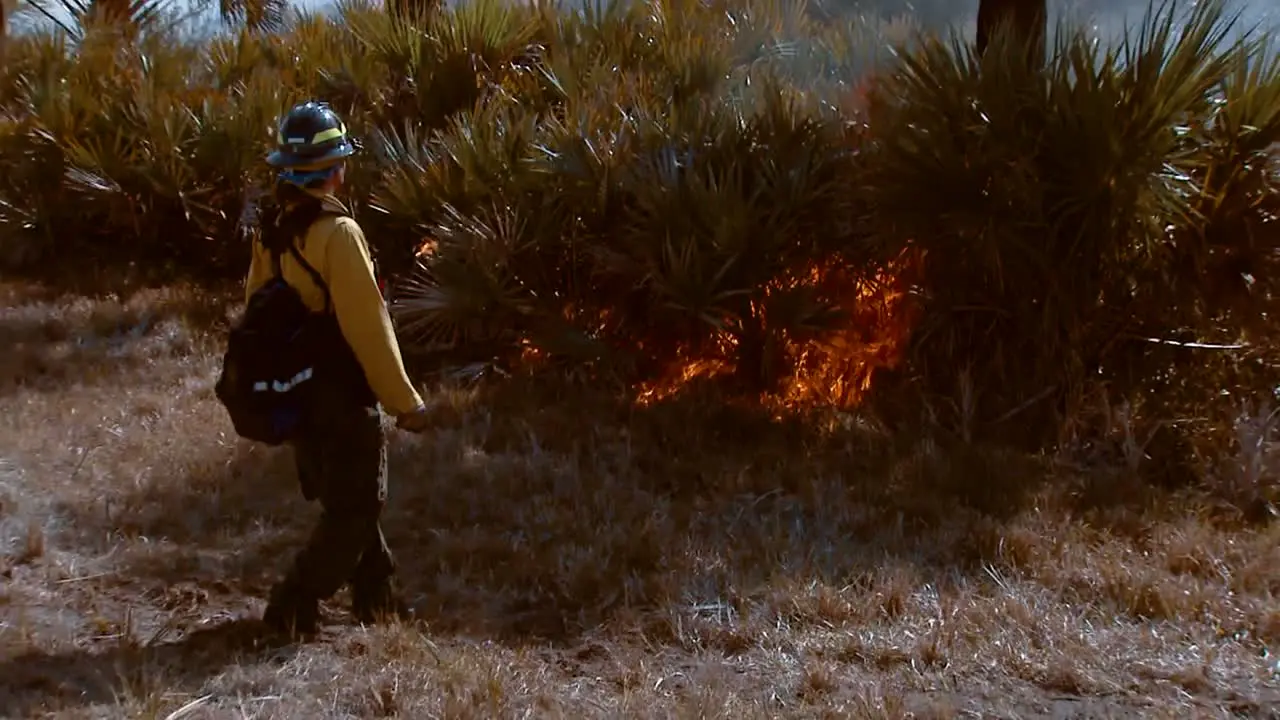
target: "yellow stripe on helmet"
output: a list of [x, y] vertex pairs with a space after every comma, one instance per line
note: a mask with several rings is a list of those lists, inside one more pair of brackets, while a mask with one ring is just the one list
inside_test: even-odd
[[311, 140], [312, 145], [318, 144], [341, 137], [345, 135], [345, 127], [327, 129], [315, 134]]

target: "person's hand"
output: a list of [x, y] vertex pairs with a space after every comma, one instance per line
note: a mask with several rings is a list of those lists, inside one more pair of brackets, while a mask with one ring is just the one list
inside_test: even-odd
[[399, 415], [396, 420], [396, 427], [407, 432], [417, 433], [421, 433], [428, 429], [430, 422], [430, 418], [426, 406], [421, 406], [411, 412]]

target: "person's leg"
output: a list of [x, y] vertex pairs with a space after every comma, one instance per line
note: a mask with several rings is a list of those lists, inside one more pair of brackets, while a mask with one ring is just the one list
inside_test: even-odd
[[388, 546], [379, 523], [376, 533], [371, 538], [364, 550], [358, 563], [349, 580], [353, 588], [370, 584], [376, 584], [394, 575], [396, 568], [394, 557]]
[[[308, 634], [314, 632], [318, 623], [318, 602], [331, 596], [354, 575], [368, 549], [381, 541], [379, 519], [386, 495], [386, 458], [385, 437], [377, 411], [361, 408], [354, 412], [318, 414], [318, 420], [304, 435], [297, 447], [300, 476], [304, 483], [304, 493], [318, 496], [323, 509], [321, 518], [303, 549], [296, 555], [286, 577], [274, 589], [264, 620], [279, 630]], [[370, 555], [369, 566], [377, 569], [376, 555]]]
[[369, 624], [394, 617], [404, 621], [412, 618], [412, 612], [400, 598], [394, 582], [396, 564], [380, 527], [374, 538], [366, 549], [350, 581], [352, 590], [352, 612], [358, 621]]

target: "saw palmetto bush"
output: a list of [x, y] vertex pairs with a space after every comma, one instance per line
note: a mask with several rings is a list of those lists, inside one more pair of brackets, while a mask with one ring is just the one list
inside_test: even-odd
[[1276, 140], [1280, 139], [1280, 69], [1262, 38], [1236, 38], [1220, 3], [1201, 3], [1184, 16], [1168, 4], [1155, 9], [1114, 48], [1099, 48], [1082, 35], [1061, 30], [1043, 72], [1015, 61], [1021, 50], [1011, 37], [997, 38], [983, 59], [963, 45], [928, 39], [878, 84], [873, 96], [867, 173], [881, 241], [889, 248], [914, 247], [925, 256], [919, 301], [924, 312], [912, 340], [910, 363], [915, 388], [936, 399], [965, 396], [968, 419], [994, 436], [1040, 442], [1053, 438], [1101, 391], [1112, 401], [1186, 408], [1224, 392], [1251, 392], [1276, 385], [1240, 379], [1244, 367], [1275, 376], [1266, 353], [1275, 258], [1279, 236], [1275, 219]]
[[443, 9], [392, 16], [369, 4], [345, 3], [335, 16], [283, 16], [278, 34], [253, 26], [194, 40], [141, 17], [118, 23], [84, 22], [75, 30], [25, 37], [0, 89], [4, 118], [0, 157], [12, 171], [0, 189], [4, 246], [9, 259], [48, 266], [72, 259], [132, 260], [150, 267], [231, 276], [241, 273], [247, 245], [238, 230], [247, 203], [267, 181], [262, 161], [275, 117], [292, 102], [318, 96], [334, 104], [365, 144], [351, 171], [351, 199], [387, 271], [406, 271], [426, 236], [433, 242], [411, 282], [402, 282], [398, 315], [410, 343], [490, 360], [534, 352], [651, 376], [688, 357], [720, 359], [752, 388], [776, 385], [794, 359], [794, 345], [833, 329], [851, 309], [833, 276], [860, 278], [871, 265], [856, 236], [859, 199], [853, 126], [839, 109], [860, 73], [878, 54], [874, 27], [815, 20], [801, 5], [766, 0], [729, 7], [687, 0], [599, 3], [569, 7], [476, 0]]
[[414, 172], [403, 185], [388, 184], [379, 196], [388, 210], [432, 198], [429, 246], [418, 282], [400, 310], [406, 332], [438, 342], [476, 347], [502, 341], [512, 353], [527, 345], [548, 353], [572, 352], [627, 361], [673, 361], [683, 353], [701, 357], [727, 351], [744, 380], [766, 384], [780, 376], [785, 337], [834, 323], [839, 313], [809, 280], [809, 269], [839, 258], [860, 263], [854, 227], [854, 175], [840, 124], [784, 95], [769, 93], [756, 108], [726, 108], [712, 101], [689, 101], [676, 112], [644, 91], [597, 86], [589, 92], [614, 96], [614, 102], [567, 96], [556, 118], [537, 124], [500, 98], [458, 119], [452, 129], [432, 143], [412, 149], [403, 140], [387, 142]]
[[[449, 114], [474, 103], [482, 87], [527, 48], [527, 34], [502, 3], [481, 1], [443, 16], [418, 18], [420, 25], [391, 21], [380, 10], [366, 4], [347, 4], [337, 17], [301, 15], [284, 18], [286, 29], [278, 35], [247, 27], [202, 38], [180, 34], [154, 4], [138, 4], [128, 22], [105, 22], [94, 13], [73, 15], [75, 26], [16, 37], [0, 86], [0, 157], [8, 170], [0, 185], [0, 241], [8, 264], [49, 266], [78, 260], [135, 262], [154, 270], [221, 276], [241, 274], [248, 247], [237, 228], [247, 199], [268, 181], [263, 161], [277, 116], [293, 102], [317, 96], [336, 104], [357, 133], [366, 135], [379, 126], [437, 128]], [[352, 169], [353, 199], [358, 206], [380, 174], [373, 162], [357, 162]]]
[[374, 198], [392, 216], [415, 219], [430, 241], [398, 312], [405, 333], [428, 347], [462, 348], [498, 359], [530, 352], [597, 363], [644, 378], [691, 359], [721, 359], [748, 388], [771, 388], [788, 375], [795, 343], [836, 328], [847, 311], [816, 279], [829, 264], [868, 270], [871, 259], [858, 240], [858, 175], [849, 123], [827, 101], [840, 73], [830, 70], [821, 90], [789, 81], [795, 62], [784, 35], [798, 34], [809, 21], [788, 7], [763, 4], [727, 11], [681, 0], [591, 8], [582, 14], [544, 14], [537, 74], [512, 74], [491, 86], [477, 106], [452, 118], [445, 132], [434, 135], [391, 129], [379, 136], [379, 150], [390, 166]]
[[222, 74], [234, 74], [231, 64], [246, 66], [256, 59], [236, 51], [223, 56], [160, 31], [125, 35], [115, 26], [95, 25], [77, 40], [58, 33], [20, 38], [6, 77], [0, 155], [8, 170], [0, 188], [0, 223], [7, 261], [54, 265], [131, 260], [207, 274], [224, 274], [239, 266], [244, 254], [232, 241], [242, 195], [261, 163], [263, 132], [285, 100], [284, 90], [245, 69], [245, 78], [222, 90], [216, 84]]
[[[349, 172], [349, 199], [395, 289], [394, 310], [406, 347], [457, 362], [550, 361], [639, 382], [709, 368], [754, 391], [778, 389], [841, 402], [857, 399], [871, 366], [892, 363], [903, 338], [910, 342], [900, 374], [936, 414], [954, 406], [968, 427], [1036, 443], [1059, 436], [1089, 406], [1130, 403], [1177, 426], [1227, 391], [1232, 409], [1277, 381], [1272, 302], [1277, 239], [1275, 142], [1280, 138], [1280, 64], [1261, 40], [1235, 42], [1218, 3], [1199, 3], [1186, 19], [1165, 7], [1109, 48], [1060, 27], [1044, 69], [1031, 68], [1010, 38], [998, 38], [981, 59], [967, 43], [915, 34], [909, 24], [775, 0], [620, 0], [565, 4], [474, 0], [453, 4], [401, 4], [397, 13], [352, 0], [330, 15], [283, 12], [276, 5], [220, 4], [237, 25], [208, 35], [180, 33], [155, 2], [133, 2], [125, 20], [80, 14], [74, 28], [13, 37], [0, 79], [0, 253], [8, 269], [125, 263], [170, 273], [239, 278], [248, 252], [241, 224], [270, 178], [262, 161], [278, 114], [304, 98], [325, 98], [341, 112], [363, 145]], [[907, 310], [889, 307], [910, 286]]]

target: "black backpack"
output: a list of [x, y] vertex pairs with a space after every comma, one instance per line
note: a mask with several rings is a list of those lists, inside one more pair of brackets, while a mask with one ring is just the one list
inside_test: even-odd
[[[271, 254], [274, 275], [249, 297], [243, 317], [231, 328], [221, 371], [214, 392], [227, 411], [239, 437], [275, 446], [296, 438], [319, 393], [346, 384], [344, 394], [371, 400], [366, 380], [332, 313], [330, 290], [317, 270], [308, 263], [297, 249], [296, 242], [322, 214], [338, 214], [321, 208], [319, 203], [308, 203], [281, 216], [279, 222], [264, 225], [262, 242]], [[295, 289], [283, 280], [280, 260], [287, 251], [324, 293], [325, 307], [322, 313], [311, 312]]]

